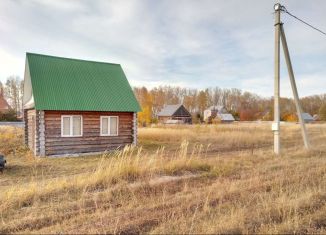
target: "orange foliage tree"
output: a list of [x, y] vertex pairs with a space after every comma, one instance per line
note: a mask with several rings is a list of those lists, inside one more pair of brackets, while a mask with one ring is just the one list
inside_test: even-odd
[[239, 113], [240, 121], [251, 121], [255, 120], [255, 111], [250, 109], [241, 109]]
[[296, 114], [291, 113], [287, 113], [283, 115], [281, 119], [284, 121], [291, 122], [297, 122], [298, 120], [298, 118]]
[[152, 96], [145, 87], [143, 87], [137, 91], [136, 95], [139, 102], [141, 106], [142, 110], [142, 111], [138, 113], [138, 121], [140, 125], [145, 126], [148, 124], [150, 124], [152, 120], [152, 111], [153, 101]]

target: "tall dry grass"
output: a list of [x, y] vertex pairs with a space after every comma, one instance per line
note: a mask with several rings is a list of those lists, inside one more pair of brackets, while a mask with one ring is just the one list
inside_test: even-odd
[[4, 154], [5, 155], [10, 154], [14, 154], [18, 152], [26, 150], [25, 146], [23, 144], [23, 132], [21, 128], [15, 127], [10, 127], [0, 126], [0, 153]]
[[[48, 203], [52, 200], [62, 200], [63, 204], [65, 200], [69, 200], [78, 199], [78, 196], [86, 193], [98, 191], [104, 191], [115, 187], [122, 184], [146, 181], [168, 175], [198, 174], [204, 172], [209, 172], [213, 167], [209, 164], [200, 160], [204, 157], [201, 146], [195, 146], [190, 155], [187, 154], [189, 146], [187, 142], [183, 142], [178, 150], [171, 156], [166, 156], [163, 148], [158, 149], [155, 153], [147, 153], [143, 151], [141, 147], [126, 146], [123, 150], [105, 154], [96, 159], [98, 165], [91, 171], [86, 173], [70, 176], [63, 175], [52, 179], [48, 179], [42, 180], [42, 175], [31, 177], [29, 182], [19, 183], [2, 191], [0, 195], [0, 217], [4, 222], [19, 210], [28, 207], [33, 207], [40, 203], [44, 204]], [[61, 159], [61, 163], [65, 164], [65, 159]], [[4, 232], [13, 231], [5, 228]], [[5, 223], [2, 224], [6, 227]]]
[[[325, 153], [326, 125], [313, 125], [307, 127], [315, 149], [308, 151], [302, 150], [302, 143], [297, 125], [283, 126], [283, 154], [277, 158], [272, 154], [271, 133], [268, 125], [236, 125], [171, 127], [167, 128], [150, 128], [140, 129], [140, 142], [143, 146], [126, 148], [122, 151], [96, 156], [77, 158], [47, 159], [32, 159], [22, 151], [8, 152], [8, 160], [12, 163], [0, 180], [0, 233], [7, 233], [159, 233], [326, 233], [326, 182]], [[9, 138], [9, 145], [19, 147], [19, 139]]]

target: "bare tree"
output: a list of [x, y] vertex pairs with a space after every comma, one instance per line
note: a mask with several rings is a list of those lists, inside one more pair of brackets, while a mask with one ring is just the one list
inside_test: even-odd
[[8, 76], [5, 86], [5, 95], [8, 100], [9, 103], [14, 110], [18, 113], [22, 112], [22, 106], [23, 86], [23, 82], [21, 78], [17, 76], [10, 76], [9, 78]]

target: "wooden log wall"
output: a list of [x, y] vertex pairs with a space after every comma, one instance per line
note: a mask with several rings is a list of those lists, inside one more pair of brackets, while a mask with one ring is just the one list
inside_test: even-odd
[[37, 111], [38, 121], [38, 137], [39, 143], [38, 141], [39, 147], [39, 155], [41, 156], [45, 156], [45, 126], [44, 115], [44, 111]]
[[136, 145], [137, 145], [138, 135], [138, 122], [137, 113], [135, 113], [137, 112], [133, 113], [133, 144]]
[[39, 141], [38, 132], [39, 134], [38, 125], [38, 121], [39, 123], [38, 116], [36, 110], [32, 109], [30, 110], [24, 110], [25, 128], [25, 144], [33, 151], [35, 155], [38, 155], [39, 153]]
[[[103, 152], [107, 150], [112, 150], [126, 146], [124, 145], [132, 144], [133, 140], [133, 112], [95, 112], [67, 111], [44, 111], [45, 129], [45, 155], [55, 155], [74, 154], [92, 152]], [[61, 137], [61, 115], [81, 115], [83, 120], [83, 137]], [[118, 136], [100, 136], [100, 116], [118, 116], [119, 118]]]
[[23, 115], [24, 123], [24, 137], [25, 145], [28, 146], [28, 117], [27, 110], [24, 109]]

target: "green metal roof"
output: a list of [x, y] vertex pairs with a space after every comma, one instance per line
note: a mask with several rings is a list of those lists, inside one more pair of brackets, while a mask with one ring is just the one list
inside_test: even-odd
[[140, 111], [140, 107], [137, 101], [125, 75], [120, 65], [108, 63], [82, 60], [27, 53], [27, 65], [29, 66], [32, 88], [36, 110], [67, 110], [90, 111], [118, 111], [135, 112]]

